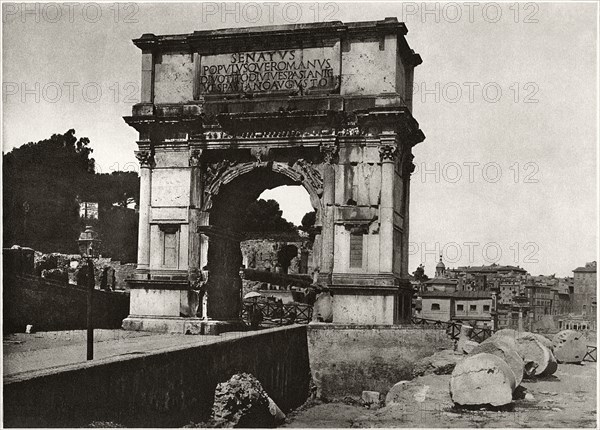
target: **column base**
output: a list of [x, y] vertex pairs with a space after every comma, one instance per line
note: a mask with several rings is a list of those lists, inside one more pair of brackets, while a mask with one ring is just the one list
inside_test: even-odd
[[247, 329], [242, 320], [225, 321], [188, 317], [171, 317], [151, 316], [129, 315], [122, 323], [122, 329], [132, 331], [143, 331], [159, 333], [185, 334], [196, 335], [218, 335], [222, 333], [234, 331], [246, 331]]

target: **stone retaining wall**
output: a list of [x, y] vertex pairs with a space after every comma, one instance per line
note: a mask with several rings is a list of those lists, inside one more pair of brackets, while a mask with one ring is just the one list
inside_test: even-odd
[[[35, 331], [45, 331], [83, 329], [87, 327], [87, 290], [54, 280], [46, 279], [31, 275], [15, 275], [3, 278], [3, 329], [5, 333], [16, 332], [24, 332], [26, 325], [31, 324]], [[122, 292], [109, 292], [94, 290], [94, 327], [99, 328], [120, 328], [122, 321], [129, 314], [129, 294]]]
[[300, 406], [308, 396], [310, 373], [308, 365], [306, 326], [292, 326], [241, 334], [236, 338], [218, 339], [196, 346], [162, 351], [148, 355], [110, 358], [71, 366], [35, 375], [4, 378], [4, 426], [10, 427], [80, 427], [95, 421], [110, 421], [131, 427], [180, 427], [192, 421], [198, 423], [209, 416], [217, 383], [225, 381], [238, 371], [247, 372], [256, 376], [272, 399], [285, 411]]
[[420, 359], [431, 355], [441, 349], [452, 348], [453, 344], [444, 330], [415, 326], [363, 325], [362, 326], [320, 323], [308, 325], [308, 341], [311, 372], [317, 388], [317, 396], [327, 398], [360, 397], [363, 390], [371, 390], [386, 393], [396, 382], [413, 379], [413, 372], [415, 365]]

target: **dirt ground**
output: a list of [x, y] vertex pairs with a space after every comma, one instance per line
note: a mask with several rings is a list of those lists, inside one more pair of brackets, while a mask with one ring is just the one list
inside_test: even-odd
[[401, 402], [377, 409], [369, 409], [353, 401], [325, 403], [314, 401], [289, 414], [287, 422], [283, 427], [298, 428], [315, 428], [424, 427], [441, 427], [445, 428], [482, 427], [553, 428], [596, 427], [596, 363], [585, 362], [580, 365], [562, 364], [554, 375], [542, 378], [523, 381], [521, 385], [515, 392], [515, 399], [512, 405], [494, 411], [485, 409], [469, 410], [455, 408], [450, 398], [449, 389], [450, 375], [430, 375], [419, 377], [409, 382], [403, 392]]

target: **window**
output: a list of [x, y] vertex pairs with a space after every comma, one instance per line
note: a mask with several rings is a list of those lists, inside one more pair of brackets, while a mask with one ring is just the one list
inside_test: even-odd
[[477, 310], [477, 306], [475, 305], [470, 305], [470, 306], [469, 310], [471, 311], [475, 311]]
[[485, 312], [489, 312], [490, 310], [490, 306], [488, 305], [484, 305], [483, 307], [483, 311]]
[[435, 310], [439, 311], [440, 309], [440, 305], [437, 303], [432, 303], [431, 305], [431, 309], [432, 311]]
[[464, 311], [464, 305], [462, 304], [457, 304], [457, 311]]
[[350, 235], [350, 260], [349, 264], [350, 268], [362, 268], [363, 260], [363, 234], [356, 234], [354, 233]]

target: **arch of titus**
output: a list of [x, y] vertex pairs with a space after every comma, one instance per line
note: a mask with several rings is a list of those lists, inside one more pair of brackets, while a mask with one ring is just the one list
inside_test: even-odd
[[[412, 289], [408, 277], [409, 192], [413, 162], [412, 147], [425, 139], [411, 113], [414, 68], [422, 59], [407, 45], [405, 25], [390, 17], [381, 21], [345, 23], [338, 22], [201, 31], [191, 34], [156, 36], [148, 33], [132, 42], [142, 51], [141, 101], [125, 121], [139, 132], [137, 157], [141, 166], [138, 266], [131, 287], [130, 316], [122, 322], [125, 329], [176, 332], [214, 333], [239, 327], [241, 304], [241, 213], [265, 190], [284, 185], [303, 185], [317, 213], [317, 233], [313, 250], [317, 281], [332, 288], [334, 323], [361, 324], [394, 324], [410, 317]], [[198, 285], [206, 292], [204, 305], [198, 305]]]

